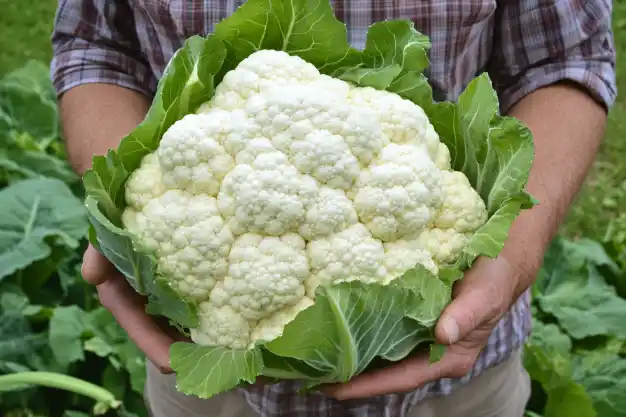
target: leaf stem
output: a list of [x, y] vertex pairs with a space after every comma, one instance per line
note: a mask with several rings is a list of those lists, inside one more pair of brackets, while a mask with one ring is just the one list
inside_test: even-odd
[[113, 394], [107, 390], [89, 382], [66, 375], [50, 372], [35, 371], [31, 372], [22, 372], [4, 375], [0, 376], [0, 392], [24, 388], [30, 385], [35, 385], [64, 390], [91, 398], [97, 402], [96, 407], [100, 410], [118, 409], [121, 405], [121, 402], [117, 400]]

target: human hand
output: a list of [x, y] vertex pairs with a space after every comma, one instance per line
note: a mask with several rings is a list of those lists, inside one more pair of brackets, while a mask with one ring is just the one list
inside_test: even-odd
[[83, 257], [82, 274], [85, 280], [96, 287], [101, 304], [110, 311], [116, 320], [138, 347], [162, 373], [172, 373], [169, 361], [169, 349], [172, 343], [178, 340], [187, 340], [164, 320], [148, 315], [145, 311], [146, 299], [135, 291], [126, 280], [124, 276], [100, 253], [96, 249], [89, 245]]
[[428, 354], [422, 354], [410, 357], [385, 368], [362, 374], [343, 384], [335, 384], [325, 387], [324, 392], [334, 398], [343, 400], [406, 392], [419, 388], [429, 382], [445, 378], [457, 378], [466, 375], [474, 365], [478, 356], [487, 343], [489, 336], [499, 321], [529, 285], [539, 266], [525, 267], [511, 263], [502, 255], [495, 259], [483, 258], [478, 259], [471, 269], [465, 273], [464, 279], [456, 283], [453, 292], [453, 299], [443, 312], [435, 328], [437, 342], [446, 345], [446, 352], [441, 360], [431, 365]]

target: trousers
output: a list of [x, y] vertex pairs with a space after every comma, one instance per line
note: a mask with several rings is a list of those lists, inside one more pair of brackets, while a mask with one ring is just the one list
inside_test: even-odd
[[[414, 406], [405, 417], [523, 417], [526, 404], [530, 396], [530, 379], [523, 366], [521, 351], [517, 351], [503, 362], [485, 371], [448, 395], [429, 397]], [[181, 394], [175, 390], [175, 375], [162, 375], [155, 366], [148, 363], [145, 393], [146, 403], [151, 417], [260, 417], [258, 413], [248, 404], [241, 393], [233, 391], [217, 395], [207, 400]]]

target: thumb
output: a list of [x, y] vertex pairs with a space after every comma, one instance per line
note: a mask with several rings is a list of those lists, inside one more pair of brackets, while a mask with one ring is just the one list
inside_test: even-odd
[[472, 269], [466, 273], [464, 278], [454, 287], [455, 296], [452, 301], [444, 310], [435, 328], [435, 334], [439, 343], [446, 344], [453, 344], [468, 337], [473, 331], [483, 328], [489, 333], [506, 310], [508, 300], [510, 300], [512, 288], [510, 271], [504, 271], [498, 260], [482, 259], [475, 263]]

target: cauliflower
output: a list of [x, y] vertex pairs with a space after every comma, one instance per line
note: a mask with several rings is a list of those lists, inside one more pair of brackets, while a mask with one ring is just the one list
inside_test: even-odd
[[261, 50], [250, 55], [224, 77], [211, 100], [172, 125], [165, 133], [156, 151], [145, 156], [126, 184], [124, 226], [133, 235], [136, 245], [152, 252], [157, 260], [157, 272], [182, 298], [194, 300], [198, 305], [199, 325], [190, 330], [192, 340], [198, 344], [243, 349], [262, 341], [270, 341], [280, 336], [284, 327], [300, 312], [313, 305], [318, 287], [352, 281], [386, 285], [419, 263], [436, 275], [442, 265], [454, 263], [468, 238], [488, 220], [486, 206], [463, 173], [451, 170], [449, 151], [438, 136], [423, 109], [393, 93], [357, 86], [321, 74], [314, 66], [297, 57], [279, 51]]

